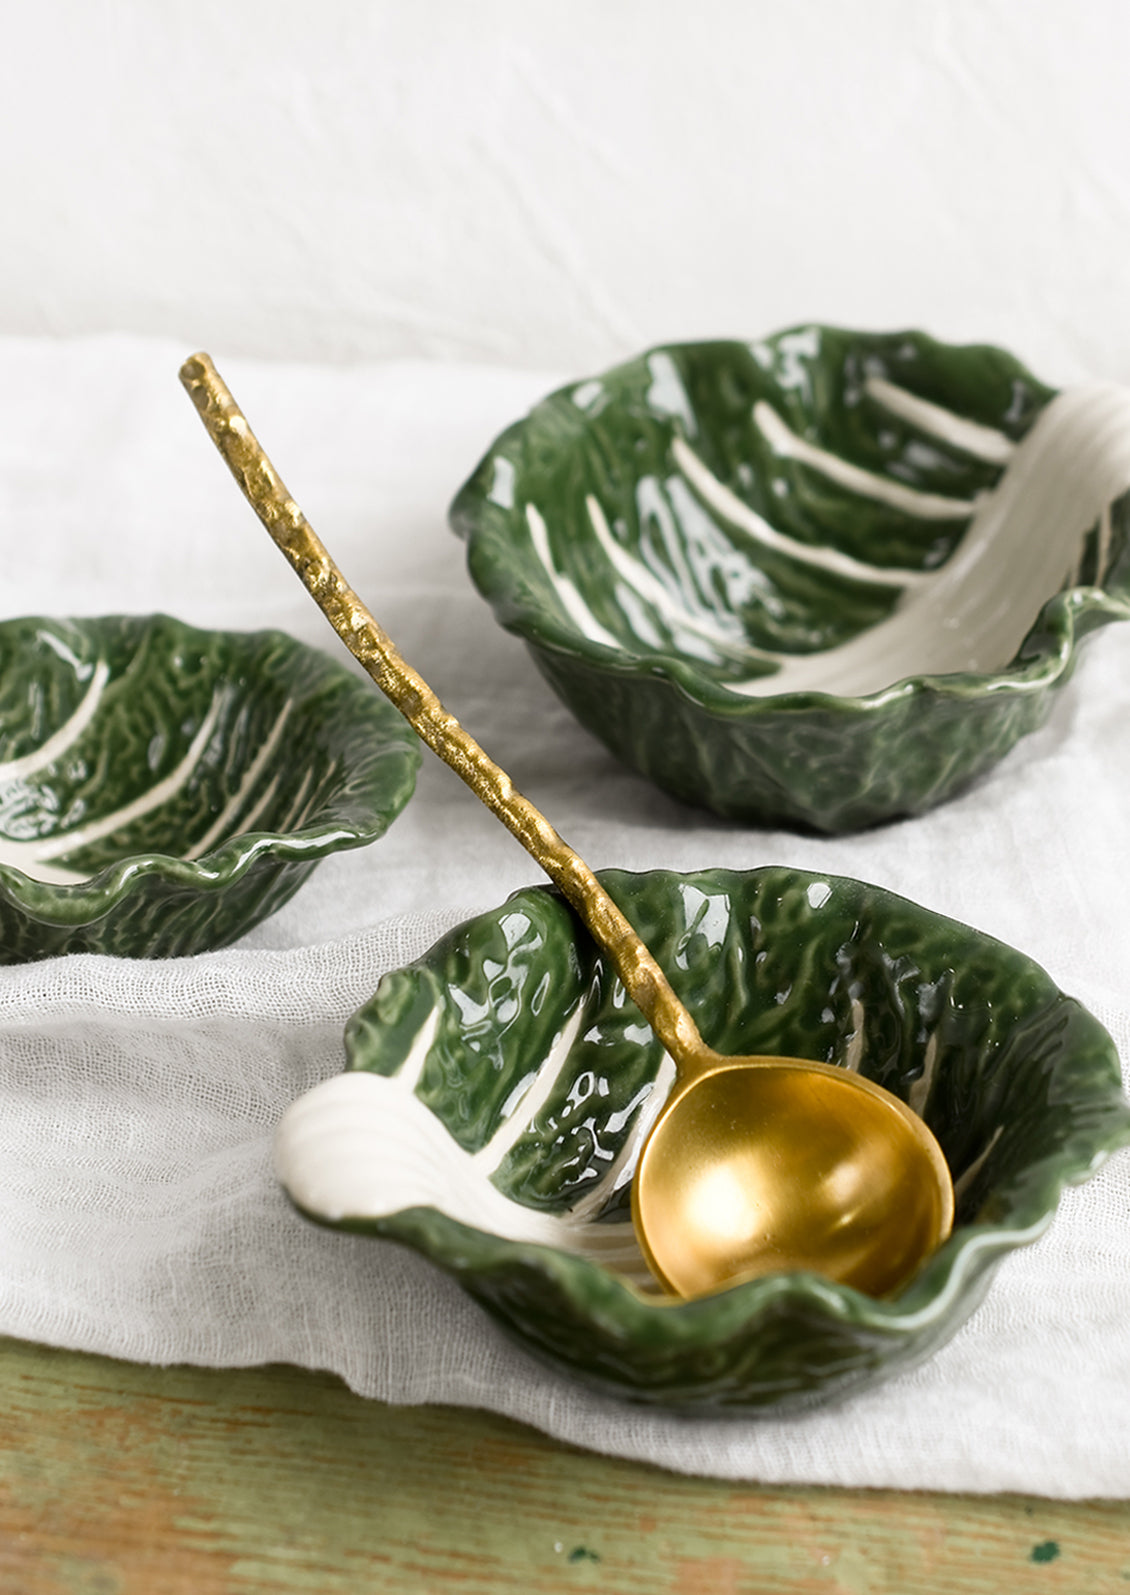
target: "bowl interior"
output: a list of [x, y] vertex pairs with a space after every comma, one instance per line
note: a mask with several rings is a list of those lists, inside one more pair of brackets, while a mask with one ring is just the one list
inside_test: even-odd
[[814, 691], [846, 696], [877, 693], [908, 676], [1000, 671], [1012, 660], [1048, 598], [1068, 585], [1126, 587], [1129, 574], [1125, 517], [1109, 515], [1110, 502], [1130, 487], [1130, 397], [1119, 389], [1085, 389], [1058, 395], [997, 348], [946, 346], [918, 333], [870, 335], [806, 326], [757, 342], [669, 346], [557, 392], [498, 440], [452, 506], [453, 522], [469, 537], [471, 573], [503, 621], [533, 641], [621, 668], [631, 661], [655, 661], [708, 701]]
[[[277, 633], [230, 633], [197, 631], [165, 616], [60, 620], [32, 617], [0, 625], [0, 861], [41, 882], [65, 885], [85, 880], [121, 860], [154, 853], [192, 862], [251, 832], [296, 837], [337, 807], [338, 821], [354, 820], [378, 834], [378, 810], [365, 814], [364, 765], [380, 755], [381, 740], [368, 725], [370, 748], [352, 751], [358, 706], [367, 717], [366, 694], [337, 664]], [[405, 756], [405, 740], [394, 732], [384, 745], [389, 759]]]

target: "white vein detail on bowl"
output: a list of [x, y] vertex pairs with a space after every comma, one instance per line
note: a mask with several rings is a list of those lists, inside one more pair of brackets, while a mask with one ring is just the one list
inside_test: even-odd
[[[840, 488], [924, 520], [967, 519], [968, 526], [954, 554], [935, 572], [895, 570], [856, 560], [832, 548], [804, 544], [773, 527], [714, 475], [682, 435], [674, 435], [671, 452], [676, 471], [664, 484], [674, 502], [681, 488], [709, 511], [717, 536], [729, 528], [794, 561], [837, 576], [901, 590], [893, 612], [841, 645], [808, 653], [774, 652], [749, 645], [736, 615], [694, 601], [694, 583], [665, 580], [617, 539], [598, 500], [589, 494], [585, 507], [635, 643], [662, 652], [664, 626], [687, 653], [714, 662], [744, 658], [758, 673], [724, 685], [742, 697], [810, 690], [856, 695], [880, 692], [909, 676], [998, 671], [1012, 660], [1042, 606], [1055, 592], [1077, 583], [1088, 536], [1096, 529], [1094, 585], [1101, 583], [1110, 550], [1110, 503], [1130, 487], [1130, 390], [1110, 384], [1066, 389], [1049, 402], [1020, 443], [879, 378], [868, 378], [865, 391], [893, 414], [971, 455], [1005, 468], [995, 488], [973, 501], [925, 493], [857, 465], [797, 436], [764, 400], [754, 407], [754, 421], [772, 451], [826, 477]], [[633, 646], [608, 631], [555, 560], [545, 519], [531, 502], [525, 509], [532, 546], [570, 620], [588, 639], [621, 652]], [[751, 587], [757, 574], [747, 560]]]
[[[35, 879], [51, 884], [73, 884], [89, 878], [87, 874], [50, 862], [110, 836], [174, 798], [190, 782], [214, 734], [224, 702], [224, 692], [216, 692], [186, 752], [174, 769], [140, 796], [117, 809], [70, 830], [27, 841], [0, 837], [0, 865], [12, 866]], [[23, 778], [60, 760], [93, 721], [109, 672], [107, 664], [99, 660], [90, 685], [74, 714], [45, 743], [22, 758], [0, 765], [0, 783]], [[285, 702], [241, 782], [203, 836], [194, 844], [176, 855], [194, 861], [229, 832], [276, 748], [293, 704]], [[242, 830], [250, 830], [273, 796], [278, 782], [275, 777], [244, 816]]]
[[519, 1102], [511, 1104], [494, 1135], [477, 1153], [465, 1151], [415, 1092], [438, 1025], [438, 1008], [428, 1016], [397, 1074], [386, 1076], [359, 1069], [331, 1077], [297, 1100], [281, 1119], [275, 1138], [275, 1170], [282, 1185], [301, 1209], [331, 1221], [377, 1219], [414, 1207], [434, 1207], [460, 1222], [511, 1241], [553, 1246], [611, 1267], [641, 1288], [654, 1286], [629, 1222], [596, 1224], [590, 1221], [612, 1194], [630, 1180], [642, 1143], [674, 1080], [674, 1066], [665, 1055], [654, 1082], [631, 1103], [635, 1119], [621, 1150], [568, 1213], [556, 1214], [529, 1208], [509, 1197], [492, 1181], [507, 1153], [531, 1124], [559, 1081], [587, 1011], [583, 1001], [568, 1019], [541, 1063], [525, 1080]]
[[91, 673], [91, 679], [86, 691], [72, 715], [45, 741], [26, 755], [0, 764], [0, 783], [23, 778], [51, 765], [74, 745], [93, 720], [110, 674], [108, 662], [100, 659]]

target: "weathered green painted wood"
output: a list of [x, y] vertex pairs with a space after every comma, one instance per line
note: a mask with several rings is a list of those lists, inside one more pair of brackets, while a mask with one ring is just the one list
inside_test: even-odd
[[1102, 1595], [1130, 1588], [1130, 1503], [1074, 1503], [873, 1492], [760, 1489], [669, 1476], [652, 1469], [578, 1453], [491, 1415], [444, 1409], [397, 1409], [361, 1401], [332, 1378], [283, 1368], [228, 1371], [143, 1367], [0, 1341], [0, 1591], [7, 1595], [362, 1595], [369, 1592], [545, 1595], [590, 1590], [629, 1595], [993, 1595]]

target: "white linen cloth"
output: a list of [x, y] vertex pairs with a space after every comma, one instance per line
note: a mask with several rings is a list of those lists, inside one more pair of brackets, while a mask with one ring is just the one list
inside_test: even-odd
[[[537, 878], [536, 867], [452, 775], [425, 751], [416, 797], [381, 842], [325, 861], [292, 902], [232, 950], [163, 963], [78, 956], [0, 971], [0, 1332], [137, 1360], [238, 1366], [278, 1360], [336, 1371], [358, 1391], [392, 1402], [484, 1405], [579, 1445], [687, 1471], [737, 1479], [1079, 1496], [1130, 1494], [1130, 1158], [1119, 1154], [1087, 1186], [1068, 1192], [1050, 1233], [1001, 1267], [984, 1307], [929, 1363], [842, 1404], [802, 1416], [700, 1421], [616, 1403], [542, 1369], [427, 1261], [395, 1246], [318, 1230], [293, 1214], [270, 1174], [271, 1132], [292, 1098], [342, 1067], [341, 1026], [385, 971], [421, 953], [441, 931]], [[572, 720], [472, 589], [446, 504], [496, 432], [554, 384], [554, 375], [410, 363], [346, 369], [246, 363], [213, 351], [238, 400], [315, 526], [408, 658], [593, 866], [745, 867], [774, 862], [865, 877], [1002, 938], [1032, 955], [1109, 1027], [1130, 1061], [1130, 734], [1130, 627], [1111, 627], [1091, 642], [1051, 721], [974, 790], [928, 816], [835, 841], [739, 827], [678, 805], [623, 768]], [[340, 646], [243, 502], [176, 380], [186, 348], [116, 336], [71, 342], [0, 340], [0, 514], [6, 615], [169, 611], [195, 624], [245, 628], [277, 625], [332, 652]]]

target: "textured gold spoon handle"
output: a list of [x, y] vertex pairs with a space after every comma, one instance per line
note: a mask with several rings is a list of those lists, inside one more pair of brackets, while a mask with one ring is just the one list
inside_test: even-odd
[[208, 355], [200, 353], [186, 361], [179, 374], [209, 434], [253, 509], [346, 646], [428, 746], [445, 761], [515, 836], [576, 909], [599, 945], [608, 953], [626, 989], [676, 1063], [684, 1066], [703, 1049], [698, 1030], [644, 943], [587, 866], [444, 706], [417, 672], [403, 660], [396, 647], [351, 588], [276, 472]]

